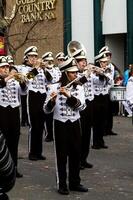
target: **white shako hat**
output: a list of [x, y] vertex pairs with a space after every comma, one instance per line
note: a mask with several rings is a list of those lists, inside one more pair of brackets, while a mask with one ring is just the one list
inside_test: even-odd
[[24, 52], [25, 57], [26, 56], [30, 55], [34, 55], [38, 56], [38, 50], [36, 46], [32, 46], [28, 47]]
[[7, 66], [9, 66], [9, 63], [7, 61], [7, 57], [5, 56], [0, 56], [0, 67]]
[[74, 53], [73, 52], [71, 56], [73, 57], [77, 60], [80, 59], [78, 60], [83, 59], [87, 59], [86, 54], [86, 52], [82, 49], [77, 49]]
[[52, 52], [46, 52], [46, 53], [42, 55], [43, 62], [44, 61], [54, 61], [53, 54]]
[[75, 59], [71, 57], [72, 58], [67, 57], [69, 58], [63, 62], [63, 63], [59, 65], [59, 68], [61, 72], [75, 72], [79, 71], [78, 66], [77, 68], [77, 63]]
[[65, 54], [63, 52], [59, 52], [55, 57], [57, 60], [61, 59], [65, 60]]
[[106, 61], [110, 61], [109, 60], [107, 56], [106, 53], [103, 52], [99, 54], [95, 57], [95, 62], [97, 62], [104, 61], [102, 62]]
[[109, 54], [113, 54], [109, 51], [109, 47], [107, 46], [105, 46], [101, 48], [99, 52], [99, 54], [102, 53]]
[[10, 65], [10, 63], [14, 63], [13, 57], [11, 55], [7, 55], [6, 57], [7, 59], [7, 61]]

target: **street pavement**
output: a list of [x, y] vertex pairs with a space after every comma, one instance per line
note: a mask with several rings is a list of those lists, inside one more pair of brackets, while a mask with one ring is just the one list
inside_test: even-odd
[[95, 166], [91, 169], [86, 169], [81, 171], [81, 181], [84, 185], [88, 187], [89, 191], [87, 193], [71, 192], [66, 196], [58, 194], [56, 188], [55, 163], [54, 146], [52, 142], [48, 143], [44, 142], [44, 155], [48, 158], [44, 161], [32, 161], [28, 160], [28, 128], [21, 128], [21, 135], [19, 149], [19, 158], [18, 162], [19, 167], [19, 171], [23, 173], [24, 177], [16, 180], [15, 186], [8, 194], [11, 200], [133, 200], [133, 130], [132, 119], [125, 117], [119, 116], [114, 118], [114, 124], [113, 131], [119, 134], [116, 136], [108, 136], [104, 137], [106, 144], [110, 147], [107, 149], [102, 149], [98, 150], [90, 149], [90, 155], [88, 161]]

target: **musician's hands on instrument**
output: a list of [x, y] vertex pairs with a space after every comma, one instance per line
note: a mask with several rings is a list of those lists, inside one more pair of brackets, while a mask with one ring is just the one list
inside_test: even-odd
[[4, 78], [5, 82], [6, 82], [14, 77], [14, 75], [13, 74], [9, 74], [8, 76]]
[[15, 73], [12, 73], [13, 76], [15, 80], [16, 80], [20, 83], [26, 82], [24, 83], [26, 83], [28, 79], [27, 79], [26, 75], [25, 75], [21, 73], [17, 73], [19, 72]]
[[65, 87], [61, 87], [60, 89], [60, 93], [67, 97], [71, 97], [71, 92], [67, 89]]
[[[104, 69], [96, 66], [90, 63], [86, 65], [85, 70], [86, 72], [84, 72], [86, 77], [86, 78], [90, 76], [91, 73], [95, 73], [97, 75], [104, 75], [105, 71]], [[88, 71], [86, 71], [86, 70], [87, 70]]]
[[88, 68], [86, 69], [85, 69], [83, 73], [86, 78], [90, 77], [92, 70]]
[[45, 62], [40, 58], [38, 59], [33, 63], [33, 67], [37, 69], [40, 68], [38, 67], [45, 69], [43, 68], [47, 67], [47, 62]]
[[56, 92], [52, 92], [50, 96], [51, 98], [49, 99], [53, 102], [55, 102], [57, 97], [57, 93]]
[[97, 76], [98, 75], [104, 75], [105, 70], [99, 67], [99, 69], [95, 70], [94, 70]]

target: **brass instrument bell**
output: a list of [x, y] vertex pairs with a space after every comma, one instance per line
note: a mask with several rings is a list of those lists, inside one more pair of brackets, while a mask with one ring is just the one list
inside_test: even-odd
[[83, 44], [77, 41], [70, 41], [67, 46], [67, 50], [68, 54], [69, 57], [73, 57], [79, 53], [82, 51], [80, 50], [83, 50], [86, 56], [86, 53], [87, 55], [86, 50]]

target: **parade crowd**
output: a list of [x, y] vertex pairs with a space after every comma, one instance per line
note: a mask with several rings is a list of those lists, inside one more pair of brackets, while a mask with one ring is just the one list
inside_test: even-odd
[[113, 116], [118, 114], [119, 110], [119, 101], [112, 101], [110, 97], [111, 88], [118, 87], [116, 88], [125, 87], [124, 101], [121, 102], [124, 110], [123, 114], [131, 117], [133, 108], [133, 66], [131, 63], [128, 69], [123, 74], [117, 66], [111, 62], [112, 54], [107, 45], [99, 50], [99, 54], [94, 59], [95, 63], [88, 62], [85, 48], [77, 41], [71, 41], [68, 45], [68, 55], [65, 56], [63, 52], [58, 52], [55, 58], [52, 52], [46, 52], [39, 57], [37, 46], [29, 46], [24, 52], [22, 64], [16, 65], [11, 55], [4, 56], [0, 56], [0, 200], [5, 200], [9, 199], [7, 192], [14, 186], [16, 178], [22, 178], [23, 176], [18, 169], [18, 150], [20, 135], [20, 130], [21, 126], [29, 126], [28, 137], [28, 159], [33, 161], [46, 160], [45, 153], [43, 154], [44, 137], [46, 142], [53, 142], [55, 147], [55, 169], [58, 194], [67, 195], [71, 192], [69, 191], [87, 192], [88, 188], [81, 183], [80, 170], [93, 167], [92, 163], [88, 162], [89, 156], [90, 148], [99, 150], [108, 148], [104, 140], [104, 136], [117, 134], [112, 131], [113, 127]]

